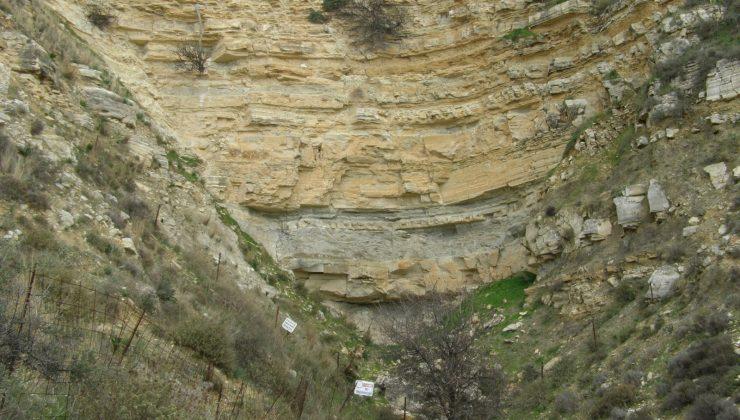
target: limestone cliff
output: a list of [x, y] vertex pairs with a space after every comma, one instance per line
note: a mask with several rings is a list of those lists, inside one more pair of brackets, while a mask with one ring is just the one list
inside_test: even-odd
[[[352, 45], [352, 36], [337, 18], [322, 26], [307, 22], [306, 15], [321, 2], [241, 0], [221, 1], [128, 0], [115, 3], [116, 24], [104, 33], [85, 20], [83, 0], [51, 0], [50, 5], [101, 54], [141, 104], [182, 144], [205, 161], [206, 186], [222, 199], [243, 226], [312, 289], [337, 300], [371, 301], [423, 294], [432, 288], [451, 290], [500, 278], [527, 267], [533, 257], [522, 242], [529, 211], [542, 193], [542, 180], [559, 162], [573, 127], [620, 99], [625, 86], [642, 84], [647, 77], [648, 58], [658, 47], [657, 36], [671, 2], [623, 1], [607, 19], [590, 14], [591, 1], [571, 0], [552, 6], [521, 0], [490, 1], [410, 0], [399, 3], [409, 17], [404, 38], [378, 51], [367, 51]], [[176, 70], [174, 48], [201, 37], [211, 56], [207, 75], [200, 77]], [[520, 28], [529, 28], [521, 38], [505, 36]], [[615, 70], [622, 76], [617, 82], [611, 76]]]

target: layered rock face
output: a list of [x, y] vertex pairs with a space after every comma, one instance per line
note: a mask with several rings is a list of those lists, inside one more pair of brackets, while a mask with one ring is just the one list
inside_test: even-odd
[[[134, 96], [177, 141], [204, 160], [206, 185], [223, 199], [244, 226], [309, 287], [337, 300], [374, 301], [422, 294], [431, 289], [452, 290], [502, 277], [527, 267], [529, 256], [521, 241], [529, 210], [540, 194], [539, 182], [560, 160], [572, 127], [621, 97], [620, 83], [642, 83], [653, 47], [648, 31], [659, 23], [666, 6], [650, 1], [624, 2], [608, 21], [589, 15], [590, 1], [570, 0], [550, 8], [521, 0], [489, 1], [413, 0], [400, 4], [407, 17], [405, 37], [381, 50], [368, 51], [352, 43], [352, 35], [338, 18], [320, 26], [306, 21], [309, 9], [320, 9], [320, 0], [304, 2], [247, 0], [188, 2], [169, 0], [128, 0], [114, 3], [118, 23], [103, 33], [86, 22], [82, 0], [52, 0], [49, 4], [105, 58]], [[207, 75], [201, 77], [177, 70], [174, 51], [178, 45], [201, 38], [212, 56]], [[519, 40], [503, 39], [513, 29], [530, 27]], [[616, 69], [622, 77], [618, 83], [610, 76]]]

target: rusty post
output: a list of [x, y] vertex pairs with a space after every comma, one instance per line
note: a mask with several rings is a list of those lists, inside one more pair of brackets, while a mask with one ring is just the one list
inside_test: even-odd
[[406, 420], [407, 416], [407, 399], [405, 395], [404, 397], [403, 414], [403, 420]]
[[297, 418], [300, 419], [304, 410], [305, 403], [307, 391], [308, 383], [302, 375], [297, 391], [294, 402], [296, 405], [296, 410], [298, 413]]
[[222, 254], [219, 251], [217, 265], [216, 271], [215, 282], [218, 283], [219, 279]]
[[594, 344], [598, 343], [597, 342], [597, 336], [595, 324], [593, 317], [591, 318], [592, 332]]
[[27, 312], [30, 305], [30, 301], [32, 290], [36, 275], [36, 271], [33, 267], [29, 281], [28, 287], [26, 293], [24, 304], [20, 318], [18, 333], [19, 335], [21, 332], [24, 324], [23, 323]]
[[154, 221], [154, 227], [156, 228], [158, 225], [160, 212], [162, 205], [163, 204], [158, 204], [158, 205]]
[[219, 395], [216, 409], [215, 418], [218, 419], [220, 414], [220, 410], [221, 402], [223, 394], [223, 386], [222, 386], [219, 391]]
[[341, 406], [340, 407], [339, 412], [341, 413], [347, 403], [351, 397], [353, 393], [354, 389], [354, 387], [350, 387], [349, 391]]
[[285, 392], [285, 389], [281, 389], [280, 393], [277, 396], [265, 414], [265, 416], [266, 418], [268, 414], [269, 415], [279, 399], [282, 397]]
[[233, 405], [231, 415], [231, 417], [234, 417], [237, 406], [239, 404], [239, 400], [241, 397], [243, 390], [244, 386], [244, 382], [242, 380], [240, 386], [238, 393], [237, 394], [236, 400]]
[[277, 328], [279, 316], [280, 310], [279, 305], [276, 306], [275, 323], [275, 328]]
[[122, 363], [123, 359], [125, 356], [132, 342], [145, 314], [146, 313], [143, 309], [140, 315], [129, 339], [121, 355], [119, 362], [119, 364]]

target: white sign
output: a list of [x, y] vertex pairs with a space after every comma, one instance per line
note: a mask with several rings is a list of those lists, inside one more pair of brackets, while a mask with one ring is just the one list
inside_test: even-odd
[[357, 380], [356, 383], [354, 393], [356, 395], [371, 397], [373, 396], [374, 388], [374, 383], [367, 381]]
[[289, 333], [293, 333], [296, 327], [297, 327], [297, 323], [295, 321], [288, 317], [289, 318], [286, 318], [282, 324], [282, 328], [289, 332]]

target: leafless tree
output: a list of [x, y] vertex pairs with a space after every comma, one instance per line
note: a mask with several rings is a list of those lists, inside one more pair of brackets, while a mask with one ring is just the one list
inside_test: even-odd
[[450, 303], [441, 296], [436, 294], [422, 301], [404, 301], [392, 308], [393, 313], [382, 326], [384, 333], [398, 346], [399, 358], [396, 374], [406, 381], [412, 382], [414, 396], [423, 403], [428, 415], [434, 418], [442, 416], [452, 419], [491, 418], [497, 415], [504, 383], [503, 372], [477, 343], [480, 328], [472, 321], [470, 310], [465, 305]]
[[201, 75], [205, 74], [207, 70], [207, 63], [209, 56], [205, 48], [199, 43], [189, 43], [179, 47], [175, 52], [177, 56], [177, 66], [183, 70], [196, 72]]
[[86, 9], [86, 16], [89, 22], [102, 30], [106, 29], [116, 21], [116, 16], [112, 12], [110, 7], [102, 3], [90, 3]]
[[357, 44], [364, 45], [373, 48], [381, 47], [390, 39], [400, 37], [405, 19], [401, 9], [385, 0], [350, 0], [338, 9], [338, 14], [349, 22]]

